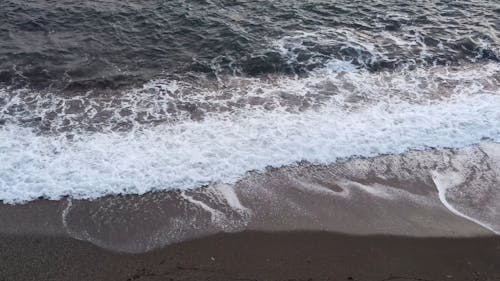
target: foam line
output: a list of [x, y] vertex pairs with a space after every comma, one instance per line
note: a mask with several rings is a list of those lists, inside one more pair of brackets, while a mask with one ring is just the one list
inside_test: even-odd
[[225, 214], [209, 206], [203, 202], [195, 199], [184, 192], [181, 193], [182, 198], [183, 198], [190, 203], [195, 205], [199, 207], [203, 210], [210, 214], [212, 222], [218, 224], [222, 224], [225, 219], [226, 219]]
[[493, 227], [487, 224], [473, 218], [459, 211], [454, 207], [450, 204], [446, 198], [446, 193], [448, 189], [453, 187], [464, 182], [465, 180], [461, 174], [454, 172], [441, 173], [434, 170], [431, 174], [436, 187], [438, 191], [439, 198], [443, 205], [454, 214], [458, 216], [462, 217], [475, 223], [489, 230], [498, 235], [500, 235], [500, 232], [496, 231]]

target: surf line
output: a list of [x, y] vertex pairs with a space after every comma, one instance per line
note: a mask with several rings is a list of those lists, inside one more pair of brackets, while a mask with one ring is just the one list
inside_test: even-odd
[[462, 177], [457, 173], [451, 172], [444, 174], [437, 171], [431, 171], [431, 176], [434, 183], [437, 189], [439, 198], [443, 205], [450, 211], [454, 214], [458, 216], [462, 217], [479, 225], [489, 230], [495, 234], [500, 236], [500, 232], [496, 230], [491, 226], [460, 212], [447, 201], [446, 196], [446, 191], [450, 188], [459, 184], [463, 182]]

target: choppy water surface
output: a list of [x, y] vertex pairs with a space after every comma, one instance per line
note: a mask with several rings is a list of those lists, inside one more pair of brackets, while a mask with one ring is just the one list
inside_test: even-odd
[[303, 74], [337, 60], [351, 63], [353, 67], [371, 71], [392, 70], [400, 66], [458, 65], [471, 62], [499, 60], [500, 9], [497, 1], [324, 1], [182, 1], [142, 0], [120, 1], [110, 0], [88, 1], [62, 0], [58, 1], [40, 0], [30, 1], [4, 0], [0, 10], [0, 80], [8, 85], [24, 85], [72, 90], [116, 87], [143, 83], [154, 77], [185, 73], [217, 75], [224, 74], [254, 77], [263, 74]]
[[496, 1], [397, 1], [144, 1], [3, 0], [0, 5], [0, 199], [10, 203], [27, 201], [42, 197], [54, 199], [67, 195], [79, 198], [92, 198], [121, 193], [143, 193], [154, 190], [190, 189], [206, 185], [237, 182], [249, 172], [295, 164], [304, 161], [323, 166], [350, 158], [403, 153], [413, 149], [460, 148], [486, 141], [500, 142], [500, 4]]

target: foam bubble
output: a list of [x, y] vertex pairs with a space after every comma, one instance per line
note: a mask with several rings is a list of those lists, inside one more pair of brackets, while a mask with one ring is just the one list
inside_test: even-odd
[[[355, 68], [368, 68], [372, 70], [405, 68], [411, 66], [424, 66], [459, 64], [463, 62], [477, 62], [487, 58], [497, 62], [500, 52], [497, 36], [482, 24], [475, 25], [467, 23], [468, 30], [467, 35], [453, 32], [456, 28], [446, 28], [442, 31], [437, 29], [434, 22], [432, 27], [404, 24], [395, 30], [385, 30], [385, 23], [378, 22], [370, 25], [378, 25], [379, 31], [375, 32], [370, 28], [365, 29], [355, 27], [337, 26], [333, 28], [319, 28], [312, 31], [294, 31], [272, 42], [272, 47], [296, 69], [305, 71], [309, 69], [329, 65], [330, 70], [337, 71], [353, 70]], [[397, 16], [383, 20], [402, 22], [408, 21], [405, 15], [395, 15]], [[349, 62], [353, 64], [344, 64], [339, 68], [337, 62]]]
[[77, 198], [94, 198], [108, 194], [129, 193], [140, 194], [153, 190], [186, 189], [214, 183], [234, 183], [248, 171], [264, 169], [269, 166], [289, 165], [304, 160], [320, 164], [332, 163], [340, 159], [355, 156], [371, 156], [402, 153], [410, 149], [423, 149], [431, 147], [461, 147], [475, 144], [486, 138], [500, 142], [500, 96], [492, 94], [470, 93], [465, 92], [442, 101], [426, 104], [415, 104], [397, 99], [370, 104], [356, 109], [332, 105], [299, 114], [286, 112], [253, 110], [232, 114], [210, 116], [201, 122], [187, 121], [150, 127], [128, 132], [89, 133], [75, 135], [71, 140], [63, 135], [38, 135], [30, 129], [11, 124], [0, 128], [0, 199], [10, 203], [35, 199], [40, 196], [55, 199], [67, 195]]

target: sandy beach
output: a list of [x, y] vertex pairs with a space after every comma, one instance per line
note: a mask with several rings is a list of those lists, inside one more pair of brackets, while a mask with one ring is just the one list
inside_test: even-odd
[[500, 281], [500, 0], [462, 1], [434, 0], [409, 1], [313, 0], [194, 0], [0, 0], [0, 281], [175, 281], [179, 280], [298, 281], [327, 280], [366, 281]]
[[221, 234], [173, 245], [144, 254], [125, 254], [106, 251], [88, 243], [68, 238], [33, 235], [0, 235], [0, 280], [10, 281], [25, 280], [96, 280], [194, 280], [368, 280], [372, 281], [393, 280], [431, 281], [444, 280], [500, 280], [500, 239], [496, 237], [472, 238], [407, 238], [391, 236], [353, 236], [322, 232], [282, 232], [276, 233], [245, 232], [236, 234]]
[[[0, 204], [0, 281], [29, 280], [420, 280], [500, 280], [500, 238], [495, 234], [498, 229], [495, 176], [497, 163], [496, 144], [485, 143], [478, 146], [455, 150], [433, 150], [363, 159], [356, 159], [329, 166], [319, 166], [306, 163], [249, 175], [234, 186], [211, 186], [189, 191], [152, 192], [141, 195], [118, 195], [89, 200], [63, 198], [59, 200], [37, 200], [23, 204]], [[464, 181], [448, 181], [451, 171]], [[473, 197], [465, 196], [474, 190]]]

